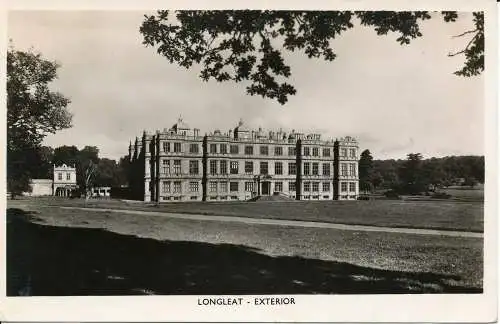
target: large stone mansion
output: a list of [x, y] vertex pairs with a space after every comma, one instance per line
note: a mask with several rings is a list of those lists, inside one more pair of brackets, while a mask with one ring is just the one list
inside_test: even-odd
[[169, 129], [150, 134], [145, 131], [140, 139], [136, 137], [135, 142], [129, 145], [130, 170], [129, 183], [134, 199], [159, 202], [180, 201], [222, 201], [247, 200], [255, 196], [268, 195], [280, 195], [299, 200], [356, 200], [359, 192], [358, 179], [358, 142], [350, 136], [335, 140], [322, 140], [319, 134], [286, 133], [281, 130], [264, 133], [263, 129], [249, 130], [241, 120], [235, 129], [224, 133], [218, 130], [203, 136], [198, 129], [191, 129], [180, 117], [178, 122]]

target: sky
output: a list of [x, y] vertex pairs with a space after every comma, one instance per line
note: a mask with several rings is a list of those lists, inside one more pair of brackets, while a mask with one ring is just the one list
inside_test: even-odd
[[456, 155], [484, 155], [484, 76], [465, 78], [452, 74], [465, 62], [462, 56], [448, 57], [448, 53], [462, 49], [470, 39], [453, 37], [472, 27], [472, 15], [463, 13], [456, 23], [444, 23], [440, 18], [423, 22], [421, 28], [424, 36], [405, 46], [398, 45], [396, 34], [378, 37], [373, 29], [359, 26], [348, 31], [332, 42], [337, 58], [332, 62], [308, 58], [298, 53], [287, 54], [285, 58], [292, 68], [290, 81], [298, 91], [284, 106], [272, 100], [246, 94], [244, 84], [205, 82], [198, 77], [200, 68], [194, 65], [190, 71], [170, 63], [152, 48], [143, 46], [139, 30], [145, 11], [11, 11], [8, 15], [8, 36], [17, 50], [33, 48], [46, 58], [60, 62], [59, 78], [51, 86], [72, 100], [68, 108], [73, 115], [73, 127], [46, 137], [44, 144], [52, 146], [75, 145], [82, 149], [85, 145], [98, 146], [101, 157], [117, 159], [128, 153], [128, 143], [145, 130], [149, 132], [171, 127], [180, 115], [192, 128], [199, 128], [203, 134], [218, 129], [226, 131], [236, 126], [241, 118], [249, 128], [296, 130], [306, 133], [320, 133], [324, 139], [351, 136], [357, 138], [361, 150], [369, 149], [375, 159], [404, 158], [410, 152], [421, 152], [424, 157]]

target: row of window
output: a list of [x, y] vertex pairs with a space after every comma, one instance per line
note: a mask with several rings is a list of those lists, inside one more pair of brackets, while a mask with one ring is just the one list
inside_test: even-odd
[[[58, 173], [58, 180], [62, 181], [63, 179], [63, 173]], [[71, 173], [66, 173], [66, 180], [71, 180]]]
[[348, 190], [349, 188], [349, 192], [355, 192], [356, 190], [356, 182], [342, 182], [340, 183], [341, 187], [341, 192], [347, 192]]
[[[355, 158], [356, 156], [356, 149], [352, 148], [350, 149], [349, 150], [349, 157], [351, 158]], [[342, 148], [340, 151], [340, 156], [343, 157], [347, 157], [347, 148]]]
[[[181, 160], [169, 160], [163, 159], [160, 171], [161, 174], [169, 174], [180, 175], [182, 170], [181, 165]], [[228, 161], [224, 160], [211, 160], [209, 163], [209, 175], [223, 174], [222, 175], [228, 174]], [[356, 176], [356, 163], [340, 163], [340, 175], [345, 176]], [[304, 166], [303, 175], [319, 175], [319, 167], [320, 163], [314, 162], [304, 162]], [[189, 160], [189, 174], [194, 175], [198, 175], [200, 171], [199, 162], [198, 160]], [[254, 161], [244, 161], [244, 174], [254, 174]], [[274, 163], [274, 175], [284, 175], [284, 163], [278, 161]], [[239, 174], [239, 161], [230, 161], [229, 168], [229, 174]], [[260, 174], [269, 174], [269, 162], [265, 161], [261, 161], [259, 165], [260, 167]], [[322, 163], [322, 175], [328, 176], [331, 175], [331, 163]], [[295, 175], [297, 171], [296, 163], [290, 162], [288, 165], [288, 175]], [[60, 174], [60, 180], [62, 180], [62, 174]], [[70, 179], [68, 173], [68, 180]]]
[[355, 163], [341, 163], [340, 166], [340, 175], [343, 176], [355, 176], [357, 175], [356, 170], [357, 164]]
[[[182, 193], [182, 181], [163, 181], [161, 189], [163, 193]], [[228, 192], [228, 182], [224, 182], [210, 181], [208, 188], [209, 192]], [[303, 192], [319, 192], [320, 182], [303, 182]], [[352, 192], [356, 192], [356, 182], [341, 182], [341, 192]], [[188, 192], [195, 193], [199, 192], [200, 185], [198, 181], [192, 181], [188, 183]], [[247, 192], [255, 192], [255, 182], [251, 181], [244, 182], [244, 190]], [[239, 182], [229, 182], [229, 192], [239, 192]], [[274, 182], [274, 192], [283, 192], [283, 182]], [[330, 182], [322, 182], [322, 192], [330, 192]], [[288, 183], [288, 191], [296, 191], [296, 183], [292, 181]]]
[[[228, 154], [228, 144], [217, 144], [209, 144], [209, 154]], [[163, 142], [163, 152], [171, 152], [178, 153], [182, 152], [182, 143], [178, 142], [171, 143], [169, 142]], [[320, 148], [316, 147], [311, 147], [305, 146], [303, 149], [303, 156], [319, 156]], [[259, 155], [269, 156], [269, 146], [265, 145], [259, 145]], [[255, 154], [253, 145], [244, 145], [244, 155], [253, 155]], [[196, 154], [200, 152], [198, 143], [191, 143], [189, 146], [189, 153], [193, 153]], [[284, 155], [284, 148], [281, 146], [274, 146], [274, 156], [280, 156]], [[229, 145], [229, 154], [239, 154], [240, 152], [239, 145]], [[331, 148], [322, 148], [322, 157], [331, 157]], [[288, 156], [296, 156], [296, 147], [288, 147]], [[356, 149], [349, 149], [350, 157], [356, 157]], [[342, 148], [341, 153], [341, 157], [347, 157], [347, 148]]]

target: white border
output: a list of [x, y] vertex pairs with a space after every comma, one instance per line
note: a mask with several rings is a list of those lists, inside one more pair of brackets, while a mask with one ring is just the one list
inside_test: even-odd
[[[147, 321], [194, 322], [269, 321], [310, 322], [463, 322], [496, 322], [497, 306], [497, 250], [498, 180], [497, 168], [498, 164], [497, 63], [497, 9], [494, 1], [451, 0], [445, 1], [379, 0], [375, 7], [372, 2], [359, 0], [343, 1], [271, 1], [259, 0], [244, 3], [232, 0], [204, 1], [185, 1], [179, 0], [167, 2], [163, 0], [137, 1], [110, 0], [64, 1], [11, 0], [6, 7], [11, 10], [38, 9], [62, 10], [99, 9], [149, 10], [159, 8], [192, 9], [301, 9], [360, 10], [432, 10], [485, 11], [486, 60], [485, 79], [485, 146], [486, 150], [485, 219], [485, 253], [484, 294], [475, 295], [295, 295], [297, 305], [284, 307], [262, 307], [246, 305], [239, 307], [197, 307], [197, 296], [86, 297], [65, 297], [49, 298], [43, 297], [5, 298], [5, 268], [0, 266], [0, 320], [17, 321], [92, 321], [143, 322]], [[2, 11], [1, 40], [6, 44], [6, 10]], [[5, 219], [0, 224], [1, 247], [5, 247]], [[1, 70], [2, 83], [5, 87], [5, 52], [3, 50]], [[5, 182], [5, 159], [1, 159], [0, 171]], [[5, 265], [5, 249], [1, 248], [0, 264]], [[5, 185], [0, 191], [0, 198], [5, 205]], [[1, 97], [2, 107], [6, 106], [4, 90]], [[5, 136], [0, 136], [2, 143], [5, 148]], [[1, 123], [1, 130], [5, 133], [5, 124]]]

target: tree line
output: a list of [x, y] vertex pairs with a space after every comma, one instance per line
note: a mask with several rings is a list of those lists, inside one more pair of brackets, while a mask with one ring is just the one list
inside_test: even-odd
[[82, 191], [88, 186], [85, 178], [90, 168], [94, 167], [95, 171], [91, 180], [93, 186], [98, 186], [115, 187], [127, 185], [128, 156], [123, 156], [117, 161], [113, 159], [103, 158], [99, 158], [99, 149], [94, 146], [86, 146], [80, 150], [75, 146], [62, 146], [54, 148], [47, 146], [43, 146], [34, 150], [35, 154], [32, 155], [31, 160], [33, 171], [31, 174], [32, 178], [53, 178], [53, 165], [59, 166], [63, 164], [76, 167], [77, 179], [77, 184]]
[[405, 159], [374, 160], [369, 150], [362, 151], [359, 163], [360, 192], [370, 192], [380, 189], [392, 189], [402, 194], [415, 194], [456, 185], [473, 187], [479, 183], [484, 183], [485, 177], [485, 167], [484, 156], [450, 156], [439, 158], [434, 157], [426, 159], [419, 153], [409, 153]]

